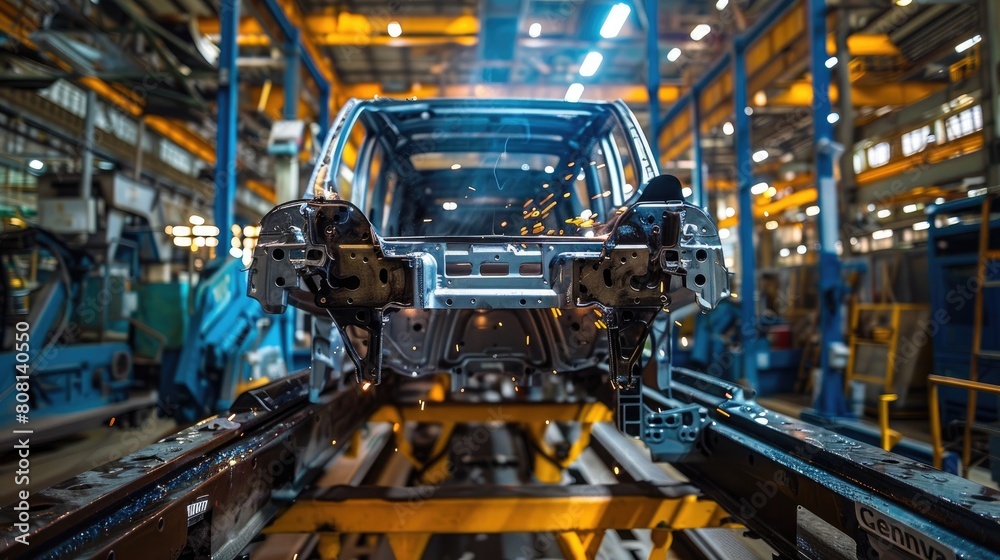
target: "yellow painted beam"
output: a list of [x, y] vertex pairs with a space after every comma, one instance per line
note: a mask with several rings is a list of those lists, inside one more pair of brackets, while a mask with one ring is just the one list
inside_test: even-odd
[[[848, 37], [847, 44], [849, 53], [853, 56], [899, 56], [902, 54], [899, 48], [893, 43], [888, 35], [882, 34], [855, 34]], [[831, 33], [828, 37], [827, 48], [829, 53], [836, 53], [835, 35]]]
[[456, 402], [426, 402], [422, 405], [384, 406], [371, 417], [370, 422], [388, 422], [397, 423], [411, 421], [433, 423], [460, 422], [469, 423], [504, 422], [516, 423], [571, 422], [582, 422], [587, 423], [612, 421], [611, 411], [603, 403], [595, 402], [569, 403], [521, 402], [488, 404]]
[[[447, 16], [373, 16], [343, 12], [337, 14], [312, 14], [300, 16], [296, 24], [307, 31], [318, 46], [409, 46], [447, 44], [475, 45], [478, 39], [479, 19], [471, 15]], [[238, 41], [241, 46], [270, 46], [270, 41], [263, 27], [256, 19], [250, 17], [241, 19]], [[217, 35], [220, 29], [218, 18], [200, 18], [197, 25], [202, 34]], [[394, 38], [388, 35], [387, 28], [389, 21], [397, 21], [404, 32], [400, 37]]]
[[[331, 499], [300, 499], [266, 529], [265, 533], [320, 533], [325, 532], [386, 534], [409, 533], [462, 534], [527, 532], [531, 533], [604, 530], [608, 529], [669, 528], [675, 530], [719, 526], [722, 510], [714, 501], [699, 499], [698, 494], [674, 495], [669, 487], [648, 489], [625, 484], [586, 487], [586, 492], [556, 492], [563, 487], [546, 487], [546, 496], [532, 496], [530, 492], [508, 492], [487, 486], [477, 486], [478, 491], [461, 497], [448, 495], [441, 489], [415, 504], [406, 498], [390, 499], [363, 496], [364, 490], [357, 491], [357, 496], [339, 496], [333, 491]], [[408, 489], [398, 489], [401, 496]]]
[[[904, 83], [886, 83], [870, 85], [855, 85], [852, 90], [852, 103], [859, 107], [878, 107], [888, 105], [906, 105], [914, 103], [943, 88], [946, 84], [931, 82], [906, 82]], [[807, 107], [812, 105], [813, 95], [811, 82], [807, 81], [801, 81], [790, 84], [778, 93], [768, 94], [767, 105], [776, 106]], [[830, 89], [831, 102], [837, 103], [839, 97], [837, 87], [833, 84]]]
[[[773, 216], [785, 210], [798, 207], [815, 202], [819, 198], [815, 187], [810, 187], [793, 193], [780, 199], [770, 202], [754, 205], [754, 214], [755, 218], [763, 218], [766, 212], [768, 216]], [[738, 225], [738, 217], [735, 216], [718, 221], [718, 228], [726, 228]]]
[[[344, 84], [335, 92], [339, 98], [345, 100], [349, 98], [370, 99], [376, 96], [397, 98], [466, 97], [486, 98], [495, 97], [545, 98], [563, 99], [567, 86], [559, 85], [504, 84], [483, 84], [471, 85], [455, 84], [442, 87], [421, 84], [404, 92], [385, 93], [380, 83], [361, 83], [359, 84]], [[632, 105], [648, 103], [648, 95], [645, 86], [596, 84], [585, 87], [584, 100], [613, 100], [620, 99]], [[664, 85], [659, 90], [661, 103], [673, 103], [680, 97], [681, 90], [680, 86]]]

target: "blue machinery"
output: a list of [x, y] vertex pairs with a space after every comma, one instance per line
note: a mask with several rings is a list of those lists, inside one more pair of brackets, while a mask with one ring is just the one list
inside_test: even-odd
[[[753, 199], [750, 189], [754, 183], [751, 136], [751, 110], [748, 102], [746, 60], [746, 50], [765, 33], [770, 25], [796, 4], [795, 0], [778, 0], [749, 28], [735, 38], [733, 50], [722, 57], [697, 80], [688, 93], [681, 97], [658, 123], [653, 139], [658, 139], [664, 125], [686, 110], [691, 110], [694, 166], [692, 177], [693, 201], [704, 208], [707, 202], [701, 139], [700, 93], [731, 64], [733, 69], [733, 99], [735, 118], [735, 147], [737, 171], [741, 280], [740, 284], [742, 315], [741, 335], [744, 341], [742, 374], [751, 387], [758, 387], [757, 375], [760, 332], [756, 314], [756, 263], [753, 239]], [[843, 374], [836, 365], [831, 349], [844, 340], [840, 330], [841, 268], [836, 249], [838, 234], [837, 190], [833, 172], [834, 163], [841, 148], [833, 141], [833, 127], [827, 118], [831, 111], [829, 93], [832, 72], [827, 68], [826, 25], [827, 5], [825, 0], [807, 0], [810, 48], [810, 68], [812, 76], [816, 178], [821, 212], [819, 216], [820, 244], [820, 300], [822, 344], [821, 355], [822, 377], [820, 394], [814, 405], [819, 416], [830, 418], [844, 416], [848, 408], [843, 393]], [[650, 95], [651, 109], [658, 106]]]

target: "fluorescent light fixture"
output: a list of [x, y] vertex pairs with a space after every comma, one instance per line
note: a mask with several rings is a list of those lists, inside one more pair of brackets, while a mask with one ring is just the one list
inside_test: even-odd
[[530, 24], [529, 28], [528, 33], [530, 37], [535, 38], [539, 37], [541, 33], [541, 24], [537, 22]]
[[779, 227], [779, 223], [775, 220], [771, 220], [765, 223], [765, 228], [768, 230], [774, 230], [778, 228]]
[[918, 204], [910, 204], [903, 207], [903, 212], [906, 213], [911, 213], [916, 211], [919, 209], [917, 205]]
[[242, 258], [243, 254], [243, 251], [239, 248], [232, 247], [234, 248], [230, 248], [229, 254], [234, 258], [238, 258], [236, 259]]
[[723, 124], [722, 129], [723, 133], [728, 136], [728, 135], [732, 135], [734, 132], [734, 126], [730, 121], [729, 123], [728, 121]]
[[765, 161], [769, 156], [767, 150], [763, 149], [753, 153], [752, 157], [753, 161], [759, 163]]
[[707, 24], [699, 24], [691, 31], [690, 35], [691, 39], [695, 41], [699, 41], [708, 35], [711, 31], [711, 27]]
[[456, 170], [461, 169], [462, 165], [458, 163], [454, 163], [451, 167], [452, 170]]
[[390, 36], [394, 38], [401, 36], [402, 30], [400, 23], [396, 21], [390, 21], [387, 26], [387, 31]]
[[453, 211], [457, 209], [457, 203], [453, 201], [445, 201], [442, 206], [444, 210], [449, 211]]
[[725, 228], [720, 230], [719, 231], [719, 235], [720, 239], [727, 239], [731, 236], [731, 232], [729, 228]]
[[579, 70], [580, 75], [584, 77], [589, 77], [595, 75], [603, 60], [603, 55], [596, 51], [591, 51], [586, 56]]
[[173, 245], [180, 247], [190, 247], [192, 244], [192, 239], [189, 237], [173, 237]]
[[944, 204], [946, 201], [946, 199], [942, 197], [939, 197], [935, 199], [935, 204], [938, 205]]
[[763, 106], [767, 104], [767, 96], [765, 91], [761, 90], [755, 93], [753, 97], [753, 103], [759, 106]]
[[37, 159], [32, 159], [28, 164], [29, 167], [34, 170], [40, 170], [44, 167], [44, 163], [41, 161]]
[[736, 212], [735, 208], [734, 208], [730, 206], [725, 209], [725, 213], [726, 217], [731, 217], [735, 216]]
[[584, 86], [580, 83], [574, 83], [569, 86], [565, 95], [564, 100], [572, 102], [576, 102], [580, 100], [584, 91]]
[[213, 225], [196, 225], [191, 228], [192, 235], [199, 237], [213, 237], [218, 236], [220, 232], [219, 228]]
[[188, 226], [173, 226], [171, 234], [176, 237], [187, 237], [191, 235], [191, 228]]
[[874, 203], [869, 203], [866, 208], [868, 212], [872, 212], [875, 211], [876, 207]]
[[554, 172], [554, 167], [550, 165], [548, 165], [544, 167], [544, 172], [550, 174]]
[[630, 5], [623, 3], [618, 3], [612, 7], [600, 31], [600, 35], [605, 38], [612, 38], [617, 37], [626, 20], [627, 20], [631, 10]]
[[826, 60], [825, 64], [826, 68], [831, 69], [836, 66], [838, 62], [838, 58], [835, 56], [831, 56]]
[[912, 2], [912, 0], [895, 0], [895, 4], [898, 6], [903, 7], [909, 6]]
[[840, 115], [837, 113], [832, 113], [828, 114], [827, 119], [830, 124], [834, 124], [840, 120]]
[[954, 48], [957, 53], [961, 53], [969, 49], [981, 41], [981, 35], [977, 34], [971, 38], [961, 43]]
[[804, 245], [800, 245], [796, 248], [796, 252], [801, 255], [806, 253], [808, 248]]
[[805, 212], [807, 216], [815, 216], [819, 214], [820, 210], [819, 206], [815, 205], [806, 208]]
[[692, 196], [693, 192], [693, 190], [689, 187], [683, 187], [682, 189], [682, 193], [683, 197], [688, 198]]
[[920, 231], [929, 229], [929, 222], [927, 221], [922, 221], [916, 223], [912, 225], [912, 229], [915, 231]]
[[717, 0], [715, 6], [718, 11], [722, 11], [723, 10], [728, 6], [729, 2], [729, 0]]
[[875, 240], [880, 240], [890, 238], [893, 236], [893, 230], [889, 229], [882, 230], [876, 231], [872, 233], [872, 238]]
[[682, 53], [680, 48], [675, 47], [668, 51], [666, 58], [670, 62], [674, 62], [678, 60]]
[[214, 247], [218, 246], [219, 242], [219, 241], [217, 237], [208, 237], [205, 242], [206, 246], [210, 247]]
[[761, 182], [752, 186], [750, 189], [751, 194], [756, 195], [760, 195], [764, 193], [768, 190], [769, 186], [766, 182]]
[[204, 224], [205, 222], [204, 218], [198, 215], [191, 215], [189, 218], [189, 223], [195, 226], [199, 226]]
[[752, 116], [754, 111], [752, 107], [748, 106], [744, 108], [744, 111], [745, 115], [750, 116]]
[[789, 257], [790, 255], [790, 249], [788, 248], [783, 248], [779, 251], [779, 255], [783, 258]]
[[883, 219], [890, 217], [892, 213], [891, 210], [887, 209], [882, 209], [877, 212], [877, 216], [878, 218]]

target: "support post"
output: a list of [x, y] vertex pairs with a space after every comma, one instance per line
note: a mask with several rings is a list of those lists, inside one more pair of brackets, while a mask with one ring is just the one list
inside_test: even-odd
[[85, 107], [86, 111], [84, 123], [84, 149], [82, 154], [80, 191], [79, 195], [81, 199], [89, 199], [92, 195], [93, 160], [95, 119], [97, 111], [97, 103], [96, 92], [89, 88], [86, 92], [86, 103]]
[[658, 2], [654, 0], [646, 0], [644, 4], [647, 23], [647, 84], [652, 137], [649, 142], [655, 164], [658, 170], [660, 164], [659, 157], [659, 130], [656, 125], [660, 119], [660, 104], [659, 93], [661, 77], [660, 72], [658, 33]]
[[702, 208], [707, 209], [706, 175], [704, 165], [702, 142], [700, 99], [700, 90], [694, 89], [692, 93], [691, 112], [692, 134], [692, 146], [693, 166], [691, 178], [692, 198], [692, 203]]
[[833, 139], [833, 125], [827, 120], [832, 111], [829, 93], [832, 71], [825, 65], [829, 55], [827, 48], [827, 0], [807, 0], [810, 49], [810, 67], [812, 78], [815, 173], [820, 211], [818, 225], [820, 246], [819, 257], [820, 299], [821, 373], [820, 388], [815, 408], [821, 416], [830, 417], [845, 416], [847, 411], [842, 370], [831, 365], [831, 349], [844, 341], [841, 329], [841, 297], [842, 291], [841, 268], [836, 245], [839, 238], [839, 219], [837, 186], [834, 174], [835, 161], [842, 149]]
[[753, 198], [750, 189], [754, 182], [752, 154], [752, 124], [750, 116], [747, 112], [748, 102], [745, 44], [738, 41], [735, 45], [733, 58], [734, 84], [733, 93], [735, 117], [735, 144], [737, 172], [740, 260], [740, 283], [741, 313], [742, 317], [741, 336], [743, 343], [743, 377], [751, 389], [757, 389], [757, 343], [759, 338], [757, 321], [755, 276], [756, 266], [755, 246], [753, 236]]
[[[283, 88], [284, 94], [282, 118], [287, 121], [295, 121], [298, 117], [299, 92], [300, 80], [300, 31], [295, 29], [287, 39], [285, 46], [285, 67], [283, 77]], [[282, 143], [277, 148], [276, 154], [275, 177], [276, 201], [282, 203], [298, 199], [302, 197], [299, 184], [299, 166], [298, 149], [296, 145]]]
[[[235, 195], [237, 184], [237, 167], [236, 163], [238, 99], [237, 42], [240, 0], [221, 0], [220, 13], [220, 33], [219, 84], [217, 96], [217, 130], [215, 178], [215, 197], [213, 211], [214, 221], [220, 232], [219, 243], [220, 248], [226, 247], [231, 225], [234, 219]], [[229, 251], [219, 250], [216, 254], [216, 259], [222, 259]]]

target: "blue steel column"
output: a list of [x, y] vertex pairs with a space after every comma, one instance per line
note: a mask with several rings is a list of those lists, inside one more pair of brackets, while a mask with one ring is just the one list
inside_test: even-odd
[[833, 125], [827, 120], [832, 108], [829, 95], [831, 72], [825, 65], [829, 55], [827, 51], [826, 0], [807, 0], [813, 96], [813, 110], [816, 178], [820, 211], [818, 218], [819, 237], [821, 246], [819, 255], [820, 293], [821, 371], [820, 391], [815, 407], [819, 414], [825, 416], [844, 416], [847, 411], [844, 389], [844, 381], [840, 370], [831, 367], [831, 346], [844, 340], [841, 331], [841, 269], [836, 247], [839, 226], [837, 189], [834, 177], [834, 166], [837, 149], [833, 141]]
[[660, 70], [658, 32], [658, 0], [646, 0], [644, 3], [647, 22], [647, 83], [651, 129], [653, 135], [649, 143], [658, 170], [660, 166], [659, 155], [659, 129], [656, 125], [660, 120], [660, 101], [659, 97], [660, 81]]
[[693, 166], [691, 178], [692, 198], [692, 203], [707, 210], [707, 198], [706, 181], [703, 158], [700, 101], [700, 90], [696, 88], [692, 90], [691, 117], [693, 160]]
[[285, 67], [283, 79], [284, 99], [282, 118], [286, 120], [293, 120], [298, 118], [299, 89], [300, 81], [300, 42], [299, 31], [295, 30], [291, 37], [287, 38], [285, 49]]
[[239, 0], [221, 0], [220, 13], [220, 25], [219, 85], [217, 95], [217, 126], [215, 180], [215, 196], [213, 212], [214, 221], [220, 231], [219, 248], [216, 254], [217, 260], [228, 253], [228, 237], [234, 218], [235, 196], [237, 184], [236, 169], [238, 92], [237, 58], [238, 52], [237, 38], [239, 19]]
[[757, 389], [757, 350], [758, 334], [755, 277], [756, 268], [755, 247], [753, 236], [753, 200], [750, 189], [754, 182], [752, 155], [752, 125], [750, 116], [746, 112], [748, 101], [745, 43], [737, 41], [734, 48], [733, 65], [733, 94], [735, 117], [735, 150], [737, 170], [738, 210], [738, 225], [741, 280], [740, 285], [742, 325], [741, 336], [743, 343], [743, 377], [752, 389]]

